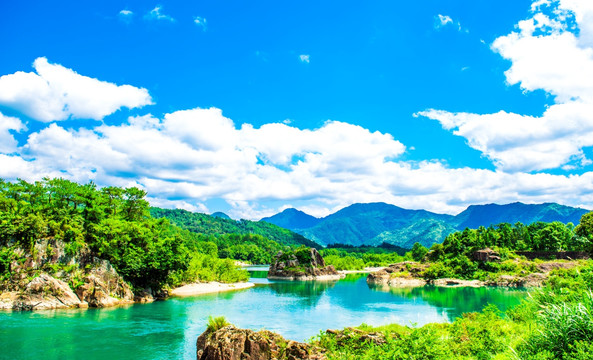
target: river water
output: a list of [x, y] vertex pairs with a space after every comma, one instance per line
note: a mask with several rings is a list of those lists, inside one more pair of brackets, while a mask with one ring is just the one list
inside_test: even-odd
[[352, 274], [337, 282], [271, 282], [265, 279], [265, 268], [250, 268], [256, 287], [240, 291], [171, 299], [148, 304], [136, 304], [124, 307], [105, 309], [40, 311], [36, 312], [0, 312], [0, 359], [195, 359], [195, 340], [205, 329], [208, 316], [224, 316], [236, 326], [257, 330], [263, 328], [277, 332], [289, 339], [306, 340], [328, 328], [336, 329], [365, 323], [375, 325], [394, 323], [417, 326], [432, 322], [449, 322], [464, 312], [479, 311], [488, 303], [496, 304], [503, 310], [516, 304], [526, 295], [526, 291], [492, 288], [446, 288], [428, 287], [405, 289], [384, 289], [368, 287], [365, 274]]

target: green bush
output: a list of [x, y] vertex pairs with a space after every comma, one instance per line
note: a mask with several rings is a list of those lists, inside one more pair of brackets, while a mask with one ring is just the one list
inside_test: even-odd
[[215, 317], [211, 316], [209, 316], [207, 324], [207, 331], [210, 332], [214, 332], [226, 326], [230, 325], [230, 324], [226, 319], [224, 316]]
[[422, 272], [422, 277], [428, 280], [435, 280], [435, 279], [451, 277], [453, 275], [451, 270], [447, 267], [441, 262], [437, 262], [429, 265], [427, 269]]

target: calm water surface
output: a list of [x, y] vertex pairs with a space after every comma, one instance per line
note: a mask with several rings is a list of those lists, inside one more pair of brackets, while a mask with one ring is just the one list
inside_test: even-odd
[[525, 291], [484, 288], [442, 288], [428, 287], [408, 289], [382, 289], [368, 287], [365, 274], [354, 274], [339, 282], [270, 282], [265, 279], [265, 267], [252, 272], [257, 287], [241, 291], [167, 300], [150, 304], [140, 304], [110, 309], [64, 310], [29, 312], [0, 312], [0, 359], [195, 359], [195, 343], [197, 336], [203, 332], [209, 315], [218, 316], [223, 315], [235, 325], [256, 330], [264, 328], [277, 332], [290, 339], [305, 340], [328, 328], [341, 328], [365, 323], [375, 325], [398, 323], [406, 325], [450, 321], [464, 312], [479, 310], [488, 303], [496, 304], [503, 310], [518, 303], [526, 295]]

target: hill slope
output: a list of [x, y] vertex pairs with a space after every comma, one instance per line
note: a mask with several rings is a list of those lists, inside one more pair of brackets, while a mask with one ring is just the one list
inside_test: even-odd
[[[368, 204], [354, 204], [324, 218], [316, 226], [298, 231], [305, 236], [323, 245], [338, 243], [356, 246], [363, 245], [376, 245], [385, 242], [403, 247], [414, 239], [426, 244], [438, 241], [443, 232], [456, 230], [447, 223], [454, 218], [449, 215], [438, 214], [423, 210], [409, 210], [383, 203], [370, 203]], [[416, 236], [420, 233], [425, 233], [421, 239]], [[405, 229], [414, 229], [414, 231], [405, 231]]]
[[185, 210], [177, 209], [174, 210], [151, 207], [150, 214], [156, 218], [167, 218], [172, 224], [188, 230], [192, 232], [208, 235], [235, 234], [245, 235], [250, 234], [260, 235], [283, 245], [305, 245], [310, 247], [321, 248], [318, 244], [292, 231], [267, 222], [257, 222], [246, 220], [241, 220], [237, 221], [200, 213], [193, 213]]

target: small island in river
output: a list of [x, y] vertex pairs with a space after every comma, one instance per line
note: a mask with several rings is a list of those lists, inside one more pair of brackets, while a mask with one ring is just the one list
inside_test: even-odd
[[286, 252], [279, 252], [276, 256], [274, 263], [270, 267], [268, 274], [268, 279], [287, 280], [338, 280], [346, 276], [338, 272], [333, 265], [326, 266], [325, 262], [323, 258], [316, 249], [312, 248], [301, 247], [295, 250]]

